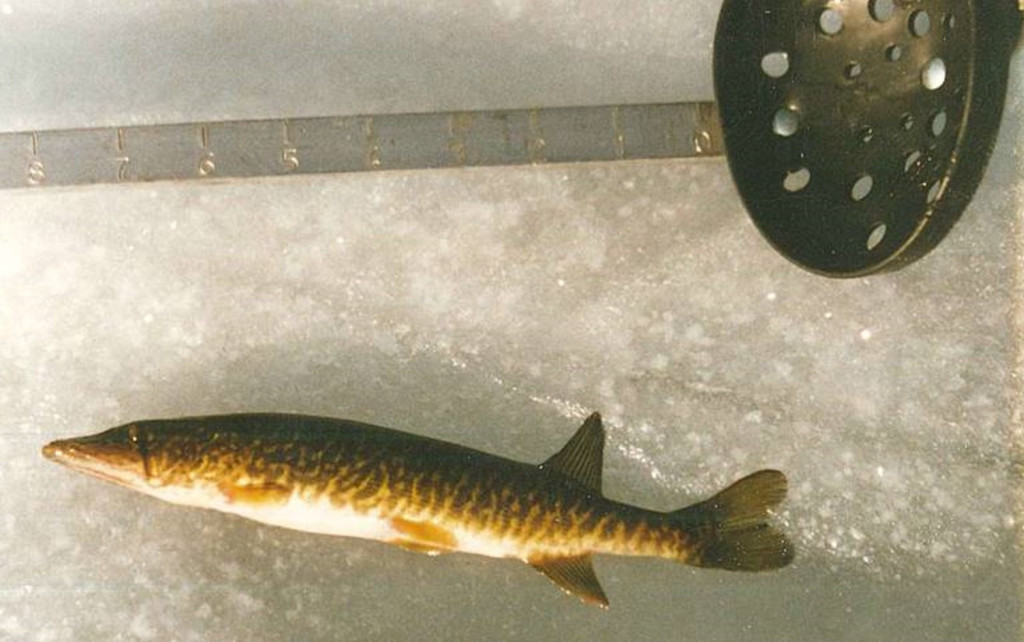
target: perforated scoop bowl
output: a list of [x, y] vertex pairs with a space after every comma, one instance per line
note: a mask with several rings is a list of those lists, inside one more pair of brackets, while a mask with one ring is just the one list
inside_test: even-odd
[[1006, 94], [1010, 56], [1021, 32], [1021, 12], [1012, 0], [724, 0], [715, 38], [714, 79], [729, 165], [741, 196], [757, 227], [782, 254], [808, 270], [831, 276], [855, 276], [903, 265], [931, 251], [957, 221], [976, 190], [995, 141]]

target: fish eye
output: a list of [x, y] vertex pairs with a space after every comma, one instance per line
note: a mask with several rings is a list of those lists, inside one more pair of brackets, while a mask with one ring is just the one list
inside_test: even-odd
[[149, 445], [145, 435], [139, 429], [137, 425], [134, 424], [128, 427], [128, 439], [135, 448], [141, 460], [144, 475], [146, 479], [152, 479], [152, 473], [149, 449]]

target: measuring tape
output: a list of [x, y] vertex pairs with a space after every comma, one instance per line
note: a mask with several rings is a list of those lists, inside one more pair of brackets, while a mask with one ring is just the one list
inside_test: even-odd
[[234, 121], [0, 133], [0, 189], [173, 180], [252, 177], [341, 172], [676, 158], [723, 155], [724, 151], [717, 109], [713, 102], [683, 103], [326, 117]]

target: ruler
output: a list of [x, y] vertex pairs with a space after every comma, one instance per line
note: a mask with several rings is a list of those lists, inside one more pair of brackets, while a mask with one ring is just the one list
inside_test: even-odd
[[325, 173], [676, 158], [723, 155], [724, 149], [716, 105], [711, 102], [369, 115], [232, 121], [33, 131], [0, 133], [0, 189], [175, 180], [194, 180]]

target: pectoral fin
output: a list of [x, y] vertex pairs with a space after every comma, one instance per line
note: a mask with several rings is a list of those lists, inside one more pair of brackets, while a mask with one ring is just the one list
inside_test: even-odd
[[391, 518], [391, 526], [400, 536], [390, 541], [394, 544], [411, 551], [434, 555], [450, 552], [457, 547], [457, 541], [451, 532], [439, 526], [426, 522], [411, 521], [400, 517]]
[[270, 482], [264, 482], [240, 484], [226, 481], [219, 484], [218, 488], [228, 503], [235, 504], [264, 505], [285, 503], [291, 495], [291, 490], [283, 485]]
[[609, 602], [594, 572], [590, 554], [581, 556], [557, 558], [553, 557], [530, 560], [529, 564], [548, 577], [567, 593], [575, 595], [585, 602], [607, 609]]

